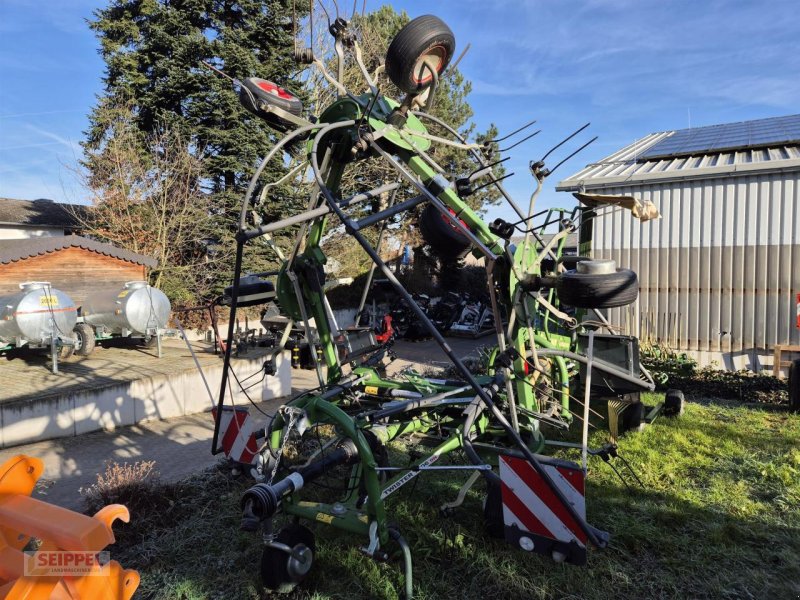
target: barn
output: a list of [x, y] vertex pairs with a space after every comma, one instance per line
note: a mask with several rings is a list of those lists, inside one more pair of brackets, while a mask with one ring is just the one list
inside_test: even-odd
[[45, 200], [28, 201], [0, 199], [0, 296], [18, 292], [20, 283], [28, 281], [47, 281], [70, 296], [78, 306], [91, 292], [101, 288], [120, 286], [126, 282], [147, 280], [148, 270], [158, 265], [154, 259], [74, 234], [80, 228], [74, 207]]
[[800, 115], [773, 118], [649, 134], [560, 182], [557, 191], [628, 195], [653, 202], [664, 217], [660, 220], [641, 223], [619, 208], [598, 210], [593, 229], [593, 256], [616, 259], [618, 265], [634, 269], [640, 277], [640, 297], [633, 306], [608, 311], [611, 322], [644, 341], [687, 352], [704, 365], [713, 364], [730, 369], [772, 370], [775, 350], [800, 344], [800, 129]]

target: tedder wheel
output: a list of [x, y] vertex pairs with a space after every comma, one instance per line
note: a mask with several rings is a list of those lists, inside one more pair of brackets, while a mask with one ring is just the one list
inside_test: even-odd
[[790, 364], [788, 381], [789, 399], [790, 409], [795, 412], [800, 412], [800, 359], [796, 359]]
[[455, 39], [452, 31], [441, 19], [432, 15], [424, 15], [414, 19], [401, 29], [392, 41], [387, 51], [385, 64], [388, 77], [401, 91], [411, 94], [417, 94], [423, 91], [433, 83], [433, 76], [426, 64], [426, 61], [433, 66], [438, 76], [442, 74], [450, 62], [455, 50]]
[[315, 549], [315, 542], [313, 534], [309, 529], [299, 524], [294, 523], [283, 527], [274, 540], [293, 549], [291, 555], [280, 549], [268, 546], [264, 548], [261, 560], [261, 572], [262, 582], [267, 589], [279, 593], [287, 593], [293, 590], [305, 577], [312, 567]]
[[[637, 299], [639, 290], [637, 274], [631, 270], [625, 269], [616, 269], [612, 261], [583, 260], [577, 263], [575, 271], [568, 271], [560, 275], [557, 288], [558, 297], [562, 305], [572, 306], [578, 308], [609, 308], [629, 305]], [[610, 270], [605, 267], [612, 266]]]
[[669, 389], [666, 393], [664, 402], [663, 411], [664, 416], [675, 417], [682, 415], [684, 411], [685, 401], [684, 395], [682, 391], [674, 389]]
[[95, 347], [95, 333], [93, 328], [88, 323], [78, 323], [73, 330], [78, 340], [78, 345], [75, 353], [79, 356], [84, 357], [90, 355], [93, 351]]
[[623, 395], [623, 399], [628, 402], [621, 414], [621, 421], [619, 429], [620, 434], [631, 431], [641, 431], [645, 422], [645, 406], [640, 399], [640, 393], [635, 392]]
[[419, 222], [420, 230], [425, 242], [429, 244], [437, 254], [443, 258], [460, 258], [469, 250], [470, 243], [466, 236], [458, 230], [432, 205], [428, 204], [422, 213]]

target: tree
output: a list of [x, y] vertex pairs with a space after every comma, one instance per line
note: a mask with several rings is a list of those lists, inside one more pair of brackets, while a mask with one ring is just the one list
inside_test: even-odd
[[[142, 135], [129, 138], [143, 156], [150, 155], [149, 137], [164, 126], [184, 140], [183, 145], [201, 162], [202, 170], [197, 179], [203, 191], [213, 195], [213, 208], [206, 217], [220, 246], [232, 245], [242, 193], [259, 160], [274, 141], [275, 134], [263, 121], [246, 111], [241, 105], [231, 82], [204, 66], [204, 62], [214, 65], [233, 78], [260, 77], [274, 81], [295, 92], [301, 92], [300, 85], [293, 77], [296, 70], [291, 51], [293, 41], [290, 0], [110, 0], [107, 7], [96, 11], [90, 25], [100, 41], [100, 53], [106, 63], [103, 92], [90, 116], [90, 127], [86, 133], [84, 165], [91, 175], [93, 188], [105, 188], [107, 153], [115, 153], [114, 137], [118, 132], [113, 115], [119, 106], [130, 107], [130, 125]], [[249, 252], [249, 268], [257, 270], [264, 265], [264, 252]], [[217, 284], [217, 289], [227, 282], [223, 276]], [[271, 169], [278, 171], [281, 167], [277, 162]]]
[[201, 190], [199, 184], [203, 170], [202, 152], [193, 152], [183, 135], [163, 124], [155, 123], [153, 133], [140, 132], [131, 107], [105, 107], [103, 117], [109, 125], [109, 140], [101, 152], [89, 155], [94, 166], [91, 173], [84, 173], [84, 185], [91, 192], [92, 206], [74, 213], [83, 231], [92, 237], [156, 258], [159, 264], [151, 273], [151, 284], [160, 288], [174, 301], [186, 306], [196, 304], [211, 295], [220, 270], [226, 267], [231, 255], [230, 249], [220, 248], [208, 253], [208, 245], [214, 233], [208, 215], [212, 209], [212, 197]]

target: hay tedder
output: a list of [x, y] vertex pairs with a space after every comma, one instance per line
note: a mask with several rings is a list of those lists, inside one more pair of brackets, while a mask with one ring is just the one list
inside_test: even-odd
[[[501, 185], [493, 170], [492, 144], [471, 144], [453, 128], [427, 112], [455, 51], [455, 39], [447, 24], [429, 14], [410, 21], [391, 42], [384, 64], [371, 74], [363, 63], [357, 37], [342, 17], [330, 24], [340, 73], [305, 49], [295, 50], [297, 60], [319, 70], [337, 96], [315, 119], [305, 119], [301, 100], [271, 82], [253, 78], [240, 83], [240, 99], [246, 107], [284, 135], [268, 152], [252, 179], [241, 209], [228, 335], [232, 337], [237, 308], [273, 296], [288, 322], [282, 346], [295, 322], [307, 328], [307, 338], [322, 349], [313, 357], [320, 387], [293, 397], [264, 427], [253, 427], [245, 411], [229, 405], [231, 343], [226, 344], [226, 363], [215, 415], [213, 453], [224, 452], [249, 466], [257, 481], [242, 497], [242, 529], [263, 534], [261, 576], [267, 589], [290, 590], [310, 572], [315, 552], [314, 534], [301, 522], [330, 526], [354, 534], [367, 556], [383, 560], [394, 543], [403, 550], [407, 597], [412, 593], [411, 550], [387, 510], [387, 500], [409, 482], [455, 470], [469, 476], [461, 491], [441, 509], [453, 511], [481, 478], [485, 483], [485, 517], [490, 531], [523, 550], [545, 554], [557, 562], [584, 564], [589, 546], [604, 548], [610, 536], [587, 523], [584, 497], [587, 456], [615, 451], [613, 447], [588, 448], [590, 402], [634, 402], [641, 390], [653, 390], [653, 380], [639, 364], [637, 339], [616, 334], [599, 309], [630, 304], [638, 297], [637, 275], [609, 260], [590, 259], [592, 220], [599, 210], [629, 210], [640, 219], [655, 216], [635, 199], [585, 196], [577, 209], [536, 211], [535, 202], [543, 181], [551, 172], [544, 160], [577, 132], [530, 166], [535, 186], [527, 212], [522, 210]], [[488, 374], [476, 376], [466, 367], [383, 260], [367, 229], [379, 229], [401, 212], [419, 212], [420, 229], [432, 249], [451, 256], [470, 252], [485, 258], [496, 345], [488, 358]], [[371, 328], [339, 328], [326, 297], [325, 257], [320, 244], [330, 220], [360, 246], [452, 362], [453, 379], [432, 379], [413, 374], [388, 378], [389, 340], [377, 341]], [[287, 184], [311, 189], [306, 211], [269, 223], [256, 218], [258, 199]], [[518, 222], [484, 222], [465, 199], [484, 183], [494, 185], [519, 216]], [[242, 276], [243, 255], [249, 242], [266, 241], [283, 262], [273, 280]], [[348, 168], [357, 171], [366, 159], [380, 160], [392, 175], [381, 186], [344, 195], [340, 184]], [[349, 472], [349, 494], [325, 502], [311, 501], [307, 493], [317, 480], [337, 470]], [[466, 152], [476, 161], [473, 173], [447, 173], [428, 152], [439, 143]], [[394, 464], [386, 445], [409, 437], [426, 442], [428, 450], [411, 463]], [[325, 429], [329, 435], [303, 463], [288, 464], [288, 448]], [[296, 243], [285, 256], [271, 240], [272, 233], [289, 228], [298, 229]], [[355, 93], [341, 83], [345, 63], [363, 74], [365, 93]], [[582, 423], [582, 441], [548, 441], [545, 431], [568, 430], [573, 423]], [[582, 258], [561, 256], [567, 234], [578, 231]], [[544, 455], [553, 446], [580, 451], [582, 464]], [[386, 76], [406, 96], [398, 101], [380, 93], [380, 80]], [[287, 168], [278, 179], [263, 183], [262, 176], [271, 160]], [[272, 524], [280, 512], [292, 522], [276, 532]]]

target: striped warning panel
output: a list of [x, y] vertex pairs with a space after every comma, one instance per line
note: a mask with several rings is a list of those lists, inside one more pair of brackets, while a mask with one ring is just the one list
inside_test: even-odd
[[[220, 444], [226, 457], [243, 464], [254, 464], [258, 451], [258, 445], [254, 435], [253, 422], [246, 408], [225, 406], [222, 411], [220, 426]], [[217, 411], [216, 407], [212, 409], [213, 418], [217, 419]]]
[[[587, 541], [587, 536], [549, 486], [526, 459], [502, 455], [500, 459], [500, 474], [502, 489], [503, 518], [506, 528], [513, 528], [517, 536], [522, 532], [533, 534], [535, 540], [550, 540], [585, 549]], [[542, 462], [547, 473], [581, 518], [585, 518], [584, 473], [577, 464], [562, 461]], [[525, 549], [543, 551], [552, 549], [552, 544], [545, 544], [545, 548], [536, 548], [534, 541], [528, 540], [530, 548], [526, 548], [526, 544], [521, 544]]]

